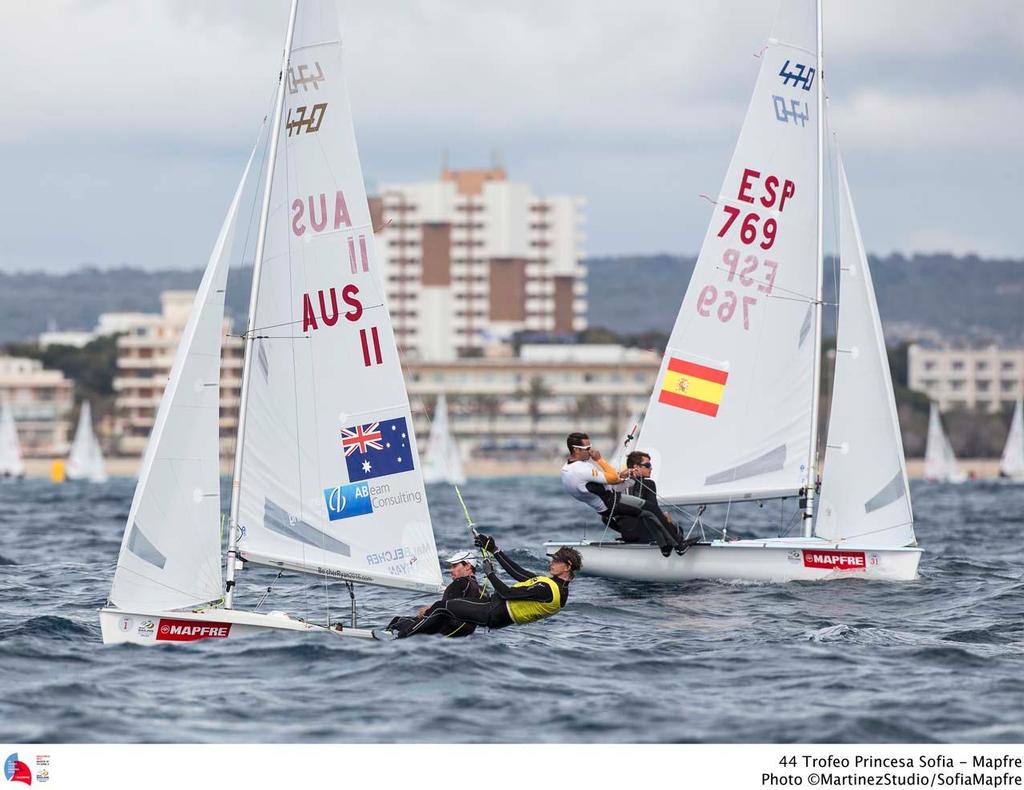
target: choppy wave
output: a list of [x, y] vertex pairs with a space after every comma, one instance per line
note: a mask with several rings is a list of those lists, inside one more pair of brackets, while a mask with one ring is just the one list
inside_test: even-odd
[[[485, 741], [787, 742], [1024, 741], [1021, 658], [1024, 653], [1024, 523], [1024, 486], [914, 486], [918, 538], [926, 550], [917, 582], [902, 584], [836, 582], [788, 584], [694, 582], [680, 585], [651, 585], [584, 577], [574, 582], [566, 612], [542, 623], [455, 640], [427, 639], [375, 644], [284, 632], [235, 641], [152, 648], [101, 646], [96, 610], [106, 597], [132, 491], [132, 480], [115, 480], [100, 486], [55, 486], [36, 480], [0, 487], [0, 685], [33, 701], [0, 718], [0, 738], [17, 742], [266, 742]], [[475, 521], [525, 567], [544, 568], [543, 540], [600, 531], [586, 510], [565, 499], [556, 480], [507, 479], [469, 482], [464, 491]], [[464, 515], [451, 490], [431, 488], [430, 497], [441, 556], [469, 545]], [[322, 585], [289, 575], [278, 584], [263, 609], [281, 609], [326, 620]], [[360, 625], [378, 625], [427, 601], [428, 597], [367, 588], [359, 593]], [[763, 511], [744, 516], [737, 506], [729, 517], [730, 535], [773, 534]], [[270, 572], [247, 570], [239, 581], [239, 605], [256, 601], [274, 577]], [[348, 621], [348, 595], [335, 590], [333, 618]]]

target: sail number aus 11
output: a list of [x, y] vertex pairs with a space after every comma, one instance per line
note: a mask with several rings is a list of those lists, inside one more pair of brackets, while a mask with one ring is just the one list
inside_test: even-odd
[[[742, 288], [769, 295], [772, 293], [779, 264], [775, 261], [758, 259], [757, 255], [747, 254], [740, 261], [741, 253], [734, 249], [728, 249], [722, 254], [727, 273], [726, 280], [731, 283], [736, 282]], [[750, 308], [757, 304], [757, 297], [739, 293], [734, 290], [723, 290], [719, 300], [719, 290], [713, 285], [709, 284], [703, 287], [698, 297], [696, 308], [699, 315], [710, 318], [713, 309], [720, 322], [727, 323], [732, 320], [739, 306], [744, 330], [750, 330]]]
[[[759, 204], [767, 210], [776, 207], [780, 215], [783, 211], [786, 201], [795, 195], [795, 183], [791, 180], [768, 174], [762, 181], [762, 172], [749, 168], [744, 168], [736, 198], [740, 202], [751, 204]], [[724, 203], [723, 210], [726, 215], [726, 220], [716, 235], [721, 238], [725, 236], [740, 217], [739, 236], [741, 243], [748, 246], [759, 240], [758, 247], [767, 251], [775, 244], [778, 228], [778, 222], [773, 216], [763, 220], [761, 215], [753, 211], [745, 214], [742, 208]]]

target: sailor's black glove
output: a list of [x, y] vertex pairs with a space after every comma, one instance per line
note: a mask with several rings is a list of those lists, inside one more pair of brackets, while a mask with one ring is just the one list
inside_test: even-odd
[[482, 564], [483, 569], [485, 575], [492, 575], [495, 569], [493, 563], [489, 560], [484, 560]]
[[498, 550], [493, 538], [482, 533], [477, 533], [474, 538], [474, 544], [484, 551], [493, 553]]

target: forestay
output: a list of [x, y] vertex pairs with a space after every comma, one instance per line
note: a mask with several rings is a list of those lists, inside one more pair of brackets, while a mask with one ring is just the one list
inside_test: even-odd
[[653, 454], [660, 492], [670, 501], [711, 502], [794, 494], [810, 476], [807, 466], [811, 452], [817, 332], [816, 302], [820, 272], [818, 249], [819, 142], [817, 24], [815, 2], [784, 0], [773, 34], [760, 56], [760, 71], [748, 111], [692, 277], [683, 300], [651, 398], [638, 448]]
[[446, 482], [461, 485], [466, 481], [458, 445], [451, 430], [446, 397], [442, 392], [438, 397], [431, 429], [423, 471], [425, 482], [429, 483]]
[[914, 544], [913, 518], [901, 436], [883, 335], [872, 280], [843, 166], [839, 162], [840, 240], [840, 297], [835, 374], [822, 486], [815, 531], [818, 536], [836, 542], [869, 540], [873, 547], [904, 546]]
[[22, 476], [25, 470], [20, 451], [20, 444], [12, 411], [9, 405], [4, 401], [0, 399], [0, 476]]
[[344, 79], [341, 45], [333, 1], [299, 3], [286, 78], [280, 146], [272, 181], [265, 248], [252, 321], [253, 335], [239, 469], [239, 552], [247, 560], [341, 579], [435, 591], [441, 581], [408, 400], [383, 291]]
[[233, 199], [198, 290], [180, 342], [144, 456], [126, 526], [109, 601], [120, 609], [150, 611], [184, 608], [220, 599], [222, 593], [219, 450], [220, 368], [226, 280], [241, 197], [255, 153], [254, 149]]
[[69, 480], [84, 479], [98, 483], [103, 482], [107, 480], [102, 452], [94, 432], [91, 416], [91, 407], [89, 401], [84, 401], [81, 408], [79, 420], [67, 463], [66, 474]]

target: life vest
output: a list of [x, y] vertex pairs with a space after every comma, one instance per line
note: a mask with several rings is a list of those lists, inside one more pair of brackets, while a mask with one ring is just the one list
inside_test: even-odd
[[559, 612], [562, 603], [560, 587], [552, 578], [545, 576], [536, 576], [513, 585], [513, 587], [529, 587], [541, 582], [546, 583], [552, 591], [552, 600], [547, 602], [520, 600], [508, 600], [506, 604], [510, 617], [515, 624], [527, 624], [550, 616]]

